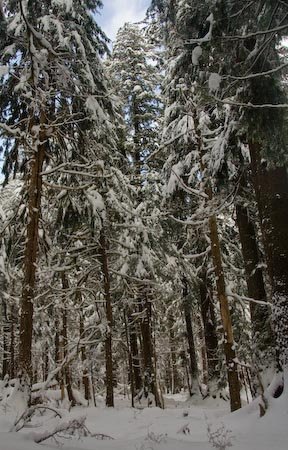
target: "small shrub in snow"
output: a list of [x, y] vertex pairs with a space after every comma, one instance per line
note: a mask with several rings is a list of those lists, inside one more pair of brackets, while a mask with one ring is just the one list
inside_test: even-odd
[[214, 431], [212, 429], [210, 424], [207, 424], [207, 432], [209, 440], [209, 442], [212, 446], [214, 448], [220, 450], [226, 450], [227, 448], [232, 447], [232, 441], [233, 437], [230, 430], [226, 429], [224, 425], [218, 428]]
[[167, 435], [159, 434], [157, 434], [153, 432], [148, 432], [146, 437], [145, 437], [144, 441], [141, 445], [141, 446], [136, 449], [139, 450], [154, 450], [156, 445], [159, 445], [166, 442]]

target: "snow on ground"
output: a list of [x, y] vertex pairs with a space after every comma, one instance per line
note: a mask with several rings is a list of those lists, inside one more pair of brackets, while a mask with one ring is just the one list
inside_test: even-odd
[[270, 400], [270, 408], [263, 418], [259, 419], [259, 409], [257, 403], [251, 404], [233, 414], [229, 414], [229, 405], [222, 400], [208, 399], [202, 402], [191, 400], [186, 401], [183, 395], [166, 397], [166, 409], [153, 408], [133, 409], [128, 406], [127, 400], [117, 399], [115, 408], [104, 408], [102, 399], [97, 399], [98, 407], [75, 407], [69, 414], [67, 410], [67, 420], [85, 416], [87, 428], [93, 433], [97, 433], [109, 436], [114, 439], [99, 440], [94, 437], [63, 436], [39, 444], [33, 443], [33, 435], [42, 433], [56, 426], [60, 419], [53, 417], [53, 413], [46, 413], [42, 416], [38, 415], [33, 421], [33, 428], [25, 428], [18, 432], [9, 432], [17, 414], [16, 412], [5, 408], [0, 411], [0, 450], [35, 450], [41, 448], [49, 450], [60, 448], [64, 450], [193, 450], [211, 450], [213, 446], [209, 439], [207, 429], [210, 428], [210, 433], [220, 434], [220, 441], [215, 437], [214, 442], [218, 449], [225, 450], [225, 445], [221, 448], [220, 444], [231, 444], [232, 450], [288, 450], [288, 403], [284, 398]]

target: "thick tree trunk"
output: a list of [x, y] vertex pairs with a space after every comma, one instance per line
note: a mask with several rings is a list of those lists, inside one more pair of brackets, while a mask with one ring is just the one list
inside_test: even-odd
[[228, 379], [231, 411], [234, 411], [241, 408], [240, 387], [237, 364], [236, 361], [236, 354], [234, 348], [234, 339], [228, 300], [226, 292], [226, 287], [223, 268], [222, 264], [220, 244], [216, 218], [214, 215], [209, 218], [209, 223], [211, 243], [211, 249], [215, 273], [217, 292], [220, 305], [220, 310], [222, 322], [224, 338], [224, 349]]
[[[248, 292], [249, 297], [256, 300], [266, 301], [266, 293], [262, 268], [260, 265], [259, 253], [256, 234], [254, 225], [251, 220], [249, 214], [248, 209], [240, 204], [236, 204], [236, 215], [242, 249]], [[275, 359], [274, 352], [274, 346], [275, 344], [270, 322], [270, 309], [262, 305], [256, 303], [250, 302], [250, 309], [253, 333], [253, 345], [255, 349], [255, 362], [260, 369], [271, 365]]]
[[272, 287], [273, 317], [273, 321], [278, 351], [282, 368], [288, 368], [288, 257], [288, 229], [287, 222], [288, 200], [288, 176], [286, 167], [267, 167], [267, 163], [262, 161], [261, 150], [261, 145], [255, 142], [250, 142], [249, 145], [251, 161], [251, 166], [254, 186], [261, 222], [261, 227], [263, 238], [267, 265]]
[[104, 226], [102, 226], [100, 233], [100, 251], [101, 257], [102, 271], [104, 282], [104, 293], [106, 309], [107, 328], [106, 332], [105, 345], [106, 367], [106, 406], [110, 407], [114, 407], [113, 375], [113, 366], [112, 343], [112, 337], [113, 317], [112, 304], [110, 290], [110, 280], [108, 264], [107, 245]]
[[[217, 220], [216, 216], [213, 213], [209, 218], [209, 228], [211, 244], [211, 250], [216, 280], [217, 294], [220, 307], [221, 321], [222, 321], [224, 342], [224, 352], [225, 356], [230, 398], [231, 411], [241, 408], [240, 389], [240, 384], [238, 374], [238, 370], [236, 362], [236, 354], [234, 348], [234, 339], [230, 313], [228, 300], [226, 292], [226, 285], [222, 262], [221, 250], [219, 238]], [[198, 147], [199, 150], [200, 166], [204, 178], [206, 170], [205, 154], [199, 122], [196, 109], [192, 111], [194, 121]], [[213, 197], [213, 192], [210, 181], [211, 180], [207, 179], [202, 181], [205, 182], [205, 192], [210, 202], [212, 203]]]
[[21, 301], [20, 326], [19, 331], [20, 335], [19, 356], [19, 369], [29, 385], [31, 384], [33, 371], [32, 368], [32, 358], [31, 354], [33, 327], [33, 303], [35, 284], [37, 262], [38, 248], [39, 224], [41, 202], [42, 182], [41, 174], [45, 155], [45, 144], [40, 144], [34, 154], [30, 163], [30, 169], [28, 185], [28, 217], [24, 258], [23, 269], [24, 275]]

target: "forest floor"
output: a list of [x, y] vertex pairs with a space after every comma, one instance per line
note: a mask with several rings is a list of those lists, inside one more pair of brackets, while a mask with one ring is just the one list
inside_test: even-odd
[[[35, 450], [41, 448], [49, 450], [53, 449], [72, 450], [202, 450], [220, 449], [225, 450], [230, 447], [234, 450], [288, 450], [288, 402], [282, 397], [269, 400], [269, 410], [263, 418], [259, 418], [259, 407], [257, 403], [251, 403], [233, 414], [229, 413], [229, 404], [221, 400], [208, 399], [205, 401], [189, 400], [183, 395], [165, 397], [166, 406], [164, 410], [154, 407], [139, 409], [133, 409], [128, 406], [128, 400], [117, 398], [115, 408], [104, 408], [102, 399], [97, 399], [98, 407], [76, 407], [66, 413], [65, 420], [86, 416], [86, 427], [93, 433], [99, 433], [98, 440], [94, 437], [72, 436], [63, 435], [47, 440], [41, 444], [36, 444], [33, 440], [35, 435], [40, 435], [56, 426], [63, 419], [55, 418], [53, 413], [46, 413], [42, 416], [38, 415], [32, 422], [33, 427], [24, 428], [18, 432], [11, 432], [11, 427], [15, 421], [16, 410], [0, 409], [0, 450]], [[213, 433], [213, 442], [209, 442], [209, 433], [210, 428], [210, 440]], [[101, 441], [100, 437], [106, 438]]]

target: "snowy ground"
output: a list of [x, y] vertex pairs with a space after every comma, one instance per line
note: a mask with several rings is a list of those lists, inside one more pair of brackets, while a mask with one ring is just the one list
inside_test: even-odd
[[[288, 405], [283, 398], [270, 400], [270, 409], [264, 417], [260, 419], [258, 406], [251, 404], [236, 413], [230, 414], [228, 404], [223, 401], [210, 400], [196, 404], [190, 400], [187, 402], [183, 395], [166, 398], [166, 410], [161, 410], [157, 408], [131, 409], [123, 399], [117, 399], [115, 409], [108, 409], [101, 405], [96, 408], [77, 407], [67, 414], [67, 420], [76, 417], [85, 416], [87, 428], [94, 433], [100, 433], [110, 436], [112, 440], [100, 440], [90, 437], [58, 437], [56, 441], [51, 439], [41, 444], [33, 443], [33, 435], [42, 433], [54, 427], [60, 420], [49, 413], [34, 419], [35, 428], [25, 428], [18, 432], [9, 432], [17, 413], [6, 408], [0, 412], [0, 450], [35, 450], [41, 448], [49, 450], [59, 448], [66, 450], [79, 449], [93, 450], [210, 450], [214, 447], [209, 441], [207, 429], [210, 426], [212, 432], [222, 429], [220, 441], [233, 445], [231, 450], [288, 450]], [[223, 450], [230, 447], [218, 445], [218, 449]]]

